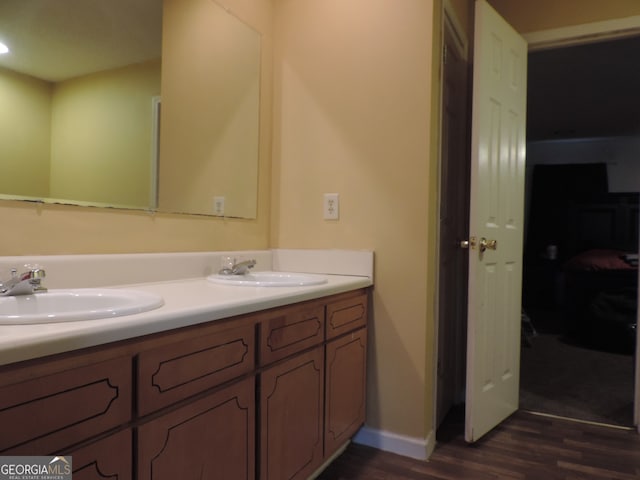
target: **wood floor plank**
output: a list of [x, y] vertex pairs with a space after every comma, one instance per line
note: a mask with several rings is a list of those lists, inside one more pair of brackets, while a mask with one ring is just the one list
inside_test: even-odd
[[318, 480], [494, 480], [640, 480], [640, 437], [635, 431], [611, 428], [536, 415], [526, 412], [518, 412], [483, 438], [471, 446], [464, 441], [462, 420], [458, 417], [438, 431], [438, 441], [434, 452], [428, 462], [411, 459], [357, 444], [350, 445], [344, 453], [318, 477]]

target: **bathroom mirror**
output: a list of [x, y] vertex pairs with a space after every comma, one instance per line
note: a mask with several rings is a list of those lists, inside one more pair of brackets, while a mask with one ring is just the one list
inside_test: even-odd
[[211, 214], [228, 217], [255, 218], [257, 206], [260, 80], [260, 35], [211, 0], [165, 0], [163, 28], [162, 106], [159, 178], [159, 209], [165, 211]]
[[[212, 0], [166, 0], [164, 10], [161, 0], [1, 0], [0, 5], [0, 42], [6, 43], [11, 52], [0, 56], [0, 169], [0, 198], [21, 199], [60, 203], [256, 218], [257, 191], [260, 35]], [[213, 42], [217, 48], [201, 48]]]

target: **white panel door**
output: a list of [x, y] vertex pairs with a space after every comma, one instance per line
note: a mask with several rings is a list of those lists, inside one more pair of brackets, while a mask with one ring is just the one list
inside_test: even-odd
[[527, 46], [525, 40], [483, 0], [476, 1], [473, 93], [470, 217], [468, 329], [465, 439], [474, 442], [518, 409], [519, 393], [520, 338], [525, 159], [526, 81]]

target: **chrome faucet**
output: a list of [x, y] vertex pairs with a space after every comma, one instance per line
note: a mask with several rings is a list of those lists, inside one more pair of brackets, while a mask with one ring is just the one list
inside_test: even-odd
[[247, 273], [249, 269], [253, 268], [256, 264], [256, 260], [254, 259], [238, 262], [236, 262], [236, 259], [230, 259], [229, 263], [223, 268], [219, 272], [219, 274], [224, 275], [243, 275]]
[[26, 265], [25, 267], [29, 269], [23, 273], [19, 274], [16, 268], [11, 270], [11, 276], [8, 280], [0, 282], [0, 296], [5, 296], [28, 295], [36, 293], [46, 292], [48, 289], [41, 285], [41, 280], [46, 277], [46, 272], [38, 266]]

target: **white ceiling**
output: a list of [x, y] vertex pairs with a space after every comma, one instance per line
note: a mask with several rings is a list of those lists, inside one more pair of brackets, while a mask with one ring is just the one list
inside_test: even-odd
[[58, 81], [99, 71], [137, 63], [161, 57], [162, 0], [0, 0], [0, 40], [10, 48], [10, 54], [0, 55], [0, 66], [48, 81]]

